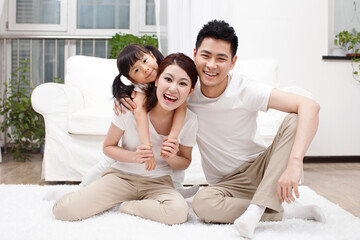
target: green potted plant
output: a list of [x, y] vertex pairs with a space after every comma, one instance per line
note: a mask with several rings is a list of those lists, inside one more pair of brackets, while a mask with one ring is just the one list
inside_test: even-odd
[[[18, 73], [13, 73], [14, 79], [10, 79], [8, 83], [4, 82], [4, 88], [3, 95], [0, 99], [0, 115], [4, 118], [0, 125], [1, 132], [4, 132], [10, 143], [9, 152], [13, 154], [14, 159], [22, 161], [26, 161], [32, 157], [29, 153], [38, 151], [44, 142], [45, 132], [44, 121], [42, 116], [34, 111], [31, 104], [31, 93], [33, 89], [31, 86], [30, 81], [26, 79], [27, 72], [30, 72], [29, 66], [29, 59], [20, 60], [21, 67], [14, 69]], [[8, 148], [6, 138], [5, 141], [5, 154]]]
[[360, 32], [356, 34], [345, 30], [335, 36], [335, 45], [343, 47], [346, 51], [347, 56], [357, 56], [360, 46]]
[[128, 34], [116, 33], [109, 41], [110, 50], [110, 54], [109, 58], [111, 58], [116, 59], [118, 55], [125, 46], [129, 44], [136, 43], [143, 45], [152, 45], [156, 47], [158, 47], [158, 40], [156, 36], [157, 35], [144, 35], [140, 37], [138, 37], [132, 34]]
[[353, 78], [358, 81], [360, 82], [359, 72], [360, 70], [360, 56], [359, 52], [360, 46], [360, 32], [358, 33], [354, 33], [344, 30], [335, 36], [335, 40], [334, 41], [335, 45], [340, 46], [344, 48], [346, 52], [346, 56], [350, 56], [352, 61], [353, 73]]

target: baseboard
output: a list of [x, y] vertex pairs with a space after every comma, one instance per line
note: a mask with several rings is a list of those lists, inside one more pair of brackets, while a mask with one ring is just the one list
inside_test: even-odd
[[306, 156], [304, 159], [304, 163], [360, 163], [360, 156]]

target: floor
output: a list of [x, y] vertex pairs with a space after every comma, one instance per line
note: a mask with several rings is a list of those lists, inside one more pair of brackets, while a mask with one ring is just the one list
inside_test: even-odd
[[[360, 179], [360, 163], [306, 163], [304, 166], [304, 172], [305, 180], [304, 185], [308, 186], [320, 195], [326, 198], [332, 202], [339, 205], [344, 209], [351, 213], [355, 216], [360, 218], [360, 189], [359, 185]], [[70, 182], [46, 182], [41, 179], [41, 166], [42, 162], [40, 154], [34, 154], [34, 158], [30, 161], [24, 163], [14, 161], [11, 156], [3, 156], [2, 161], [0, 164], [0, 184], [36, 184], [40, 185], [63, 184], [77, 184]]]

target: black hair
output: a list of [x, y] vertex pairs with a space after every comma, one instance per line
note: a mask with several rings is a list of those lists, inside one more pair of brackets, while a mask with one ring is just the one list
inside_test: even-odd
[[212, 20], [203, 26], [199, 33], [198, 32], [195, 48], [196, 46], [196, 50], [198, 50], [202, 42], [205, 38], [212, 38], [216, 39], [223, 40], [231, 44], [231, 53], [233, 58], [236, 54], [238, 46], [238, 39], [236, 35], [235, 30], [226, 22], [222, 20]]
[[[182, 53], [176, 53], [168, 55], [166, 58], [165, 57], [159, 66], [157, 75], [157, 79], [169, 65], [176, 65], [178, 66], [185, 71], [190, 78], [191, 82], [191, 88], [194, 88], [198, 78], [198, 75], [194, 61], [190, 58]], [[146, 110], [149, 112], [156, 104], [158, 100], [156, 94], [156, 90], [155, 83], [150, 85], [149, 86], [145, 93], [146, 93], [146, 100], [144, 105]]]
[[[132, 66], [146, 54], [152, 53], [155, 57], [158, 65], [160, 64], [164, 57], [161, 53], [156, 47], [149, 45], [143, 46], [139, 44], [130, 44], [125, 46], [118, 56], [117, 61], [117, 65], [119, 73], [115, 78], [112, 85], [112, 89], [113, 97], [117, 99], [120, 103], [120, 98], [130, 97], [134, 87], [133, 85], [125, 85], [121, 80], [121, 76], [124, 76], [130, 80], [129, 72]], [[151, 82], [150, 85], [155, 83]]]

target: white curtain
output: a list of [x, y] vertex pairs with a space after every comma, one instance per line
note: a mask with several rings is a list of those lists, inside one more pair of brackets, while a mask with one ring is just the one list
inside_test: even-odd
[[5, 0], [0, 0], [0, 19], [2, 15], [2, 11], [5, 3]]
[[182, 52], [192, 58], [197, 34], [204, 24], [213, 19], [225, 20], [231, 24], [232, 13], [233, 11], [232, 7], [237, 0], [175, 0], [177, 1], [169, 0], [156, 0], [158, 34], [161, 44], [161, 50], [164, 55], [176, 52]]

